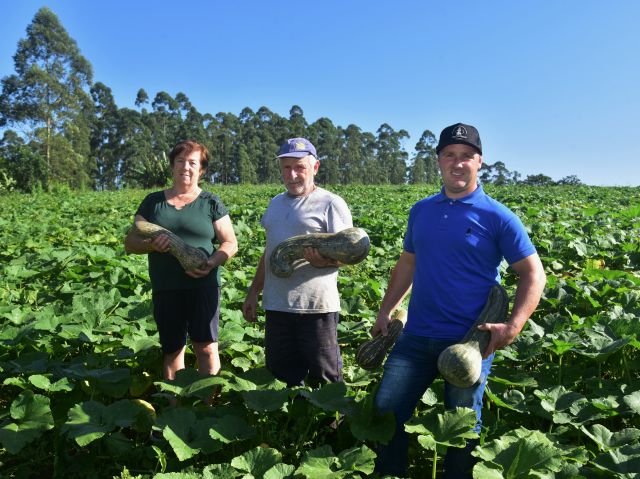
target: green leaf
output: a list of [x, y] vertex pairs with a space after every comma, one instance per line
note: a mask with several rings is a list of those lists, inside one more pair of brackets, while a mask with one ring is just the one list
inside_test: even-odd
[[17, 454], [25, 445], [39, 438], [44, 432], [53, 428], [54, 422], [50, 407], [50, 401], [47, 397], [36, 394], [29, 390], [24, 390], [18, 396], [12, 403], [10, 409], [10, 414], [13, 421], [5, 420], [0, 427], [0, 442], [7, 451], [13, 454]]
[[284, 405], [288, 402], [290, 390], [286, 389], [282, 390], [263, 390], [245, 391], [241, 393], [246, 406], [250, 409], [261, 412], [274, 411], [282, 409]]
[[616, 432], [612, 432], [604, 426], [600, 424], [595, 424], [588, 428], [582, 425], [580, 429], [595, 442], [600, 450], [606, 451], [610, 449], [619, 447], [636, 442], [640, 439], [640, 429], [629, 428]]
[[229, 385], [228, 381], [222, 376], [208, 376], [204, 377], [196, 370], [192, 368], [186, 368], [181, 370], [177, 371], [175, 379], [159, 381], [154, 383], [162, 392], [169, 392], [181, 397], [195, 397], [204, 400], [210, 397], [214, 390], [220, 385], [224, 387]]
[[217, 442], [209, 435], [209, 431], [215, 422], [215, 419], [211, 417], [196, 417], [195, 413], [190, 409], [182, 408], [175, 408], [164, 411], [157, 419], [157, 427], [161, 428], [163, 433], [164, 438], [168, 441], [174, 452], [180, 461], [184, 461], [203, 451], [207, 453], [213, 452], [221, 448], [221, 443]]
[[74, 406], [69, 410], [68, 419], [63, 428], [80, 446], [84, 447], [96, 440], [102, 437], [107, 433], [115, 429], [115, 425], [107, 416], [107, 406], [97, 401], [88, 401]]
[[231, 464], [233, 467], [239, 470], [250, 474], [257, 479], [264, 477], [264, 474], [275, 465], [281, 462], [282, 456], [277, 450], [270, 448], [257, 447], [239, 456], [232, 459]]
[[413, 418], [405, 424], [405, 430], [409, 433], [416, 433], [422, 435], [433, 437], [433, 442], [429, 440], [425, 439], [420, 443], [424, 446], [427, 445], [436, 445], [459, 447], [464, 447], [466, 443], [466, 439], [473, 439], [478, 437], [477, 433], [473, 431], [477, 421], [476, 412], [469, 408], [461, 408], [459, 407], [452, 411], [446, 411], [442, 414], [435, 415], [430, 413], [417, 418]]
[[389, 442], [395, 433], [395, 421], [393, 413], [390, 412], [382, 415], [378, 413], [375, 407], [374, 402], [375, 395], [370, 392], [362, 402], [356, 403], [352, 415], [347, 416], [350, 426], [351, 433], [358, 439], [362, 441], [375, 441], [385, 444]]
[[[534, 395], [540, 399], [540, 404], [545, 411], [549, 412], [554, 423], [559, 424], [565, 424], [570, 423], [575, 420], [575, 416], [581, 405], [588, 405], [589, 403], [585, 397], [578, 393], [572, 391], [568, 391], [564, 386], [556, 386], [555, 388], [534, 391]], [[578, 407], [572, 411], [570, 409]]]
[[207, 466], [203, 469], [202, 479], [235, 479], [238, 475], [236, 470], [229, 464], [215, 464]]
[[320, 479], [341, 477], [343, 475], [334, 473], [338, 463], [338, 458], [333, 455], [333, 451], [329, 445], [325, 445], [317, 448], [306, 453], [299, 466], [296, 470], [296, 474], [301, 474], [310, 479]]
[[[543, 434], [538, 431], [531, 431], [520, 428], [475, 449], [473, 454], [486, 462], [484, 467], [493, 469], [502, 473], [503, 478], [527, 478], [533, 475], [541, 477], [548, 473], [562, 470], [565, 459], [563, 450], [556, 446]], [[489, 477], [499, 477], [492, 473]]]
[[247, 439], [255, 435], [255, 430], [247, 424], [245, 420], [240, 417], [231, 415], [225, 415], [215, 421], [209, 432], [210, 436], [214, 439], [226, 444], [232, 442]]
[[287, 464], [280, 463], [273, 466], [266, 471], [263, 476], [263, 479], [283, 479], [288, 478], [292, 475], [295, 470], [295, 466]]
[[339, 453], [338, 458], [341, 470], [348, 471], [359, 471], [369, 475], [374, 471], [376, 453], [363, 444], [362, 446], [350, 448]]
[[299, 393], [303, 396], [308, 398], [311, 403], [326, 411], [346, 413], [352, 402], [351, 398], [345, 397], [347, 392], [346, 385], [340, 381], [335, 383], [328, 383], [323, 385], [318, 389], [309, 392], [305, 391]]
[[630, 394], [623, 397], [623, 401], [631, 410], [637, 414], [640, 414], [640, 391], [635, 391]]
[[67, 392], [72, 391], [74, 387], [67, 378], [63, 378], [52, 384], [47, 376], [41, 375], [31, 375], [28, 379], [31, 384], [40, 389], [51, 392], [58, 392], [62, 391]]
[[640, 444], [633, 444], [610, 450], [595, 458], [593, 462], [599, 469], [619, 475], [624, 478], [638, 478], [640, 474]]

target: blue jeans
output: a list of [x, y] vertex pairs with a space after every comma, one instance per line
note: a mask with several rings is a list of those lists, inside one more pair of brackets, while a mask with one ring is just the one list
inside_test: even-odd
[[[394, 412], [396, 421], [396, 431], [392, 440], [386, 445], [380, 445], [377, 452], [376, 471], [382, 474], [387, 474], [401, 477], [406, 476], [407, 464], [408, 434], [404, 431], [404, 423], [410, 419], [420, 398], [438, 375], [437, 358], [444, 349], [456, 342], [412, 335], [403, 332], [398, 339], [385, 364], [383, 376], [375, 400], [378, 411], [382, 413]], [[492, 355], [483, 361], [481, 377], [477, 385], [469, 388], [459, 388], [445, 382], [445, 391], [444, 404], [446, 409], [452, 409], [456, 407], [467, 407], [476, 410], [477, 422], [474, 430], [480, 433], [482, 401], [484, 390], [493, 359]], [[470, 472], [476, 460], [470, 454], [472, 447], [462, 449], [449, 447], [445, 459], [445, 478], [459, 479], [472, 476]]]

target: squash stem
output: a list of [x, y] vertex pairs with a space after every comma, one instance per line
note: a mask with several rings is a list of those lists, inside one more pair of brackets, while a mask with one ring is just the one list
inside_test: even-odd
[[558, 375], [558, 385], [562, 385], [562, 369], [563, 355], [560, 355], [559, 358], [559, 365], [558, 370], [559, 368]]
[[436, 479], [436, 475], [437, 469], [436, 467], [437, 463], [437, 459], [438, 455], [437, 452], [437, 448], [434, 448], [433, 458], [432, 467], [432, 479]]
[[631, 382], [631, 377], [630, 373], [626, 359], [626, 356], [623, 350], [621, 357], [622, 355], [622, 360], [624, 372], [626, 377], [629, 382]]

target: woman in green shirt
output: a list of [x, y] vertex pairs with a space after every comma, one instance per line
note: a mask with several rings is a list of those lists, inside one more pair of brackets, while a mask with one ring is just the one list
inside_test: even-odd
[[171, 231], [180, 237], [188, 244], [206, 252], [209, 258], [204, 268], [185, 272], [176, 259], [168, 253], [169, 239], [165, 234], [152, 239], [144, 239], [131, 232], [125, 237], [125, 249], [127, 253], [148, 254], [150, 276], [152, 285], [154, 316], [158, 329], [163, 352], [163, 372], [165, 379], [173, 379], [177, 370], [185, 368], [184, 359], [187, 336], [191, 339], [198, 364], [199, 372], [203, 374], [217, 374], [220, 368], [218, 349], [219, 291], [219, 277], [218, 266], [223, 264], [237, 252], [238, 246], [228, 211], [218, 196], [202, 190], [198, 185], [198, 181], [207, 169], [209, 157], [206, 147], [193, 141], [184, 141], [175, 146], [169, 156], [173, 181], [171, 188], [149, 194], [142, 202], [135, 215], [135, 221], [142, 220], [157, 224]]

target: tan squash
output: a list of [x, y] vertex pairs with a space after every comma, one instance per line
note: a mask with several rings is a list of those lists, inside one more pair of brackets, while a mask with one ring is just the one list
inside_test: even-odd
[[208, 258], [205, 252], [187, 244], [178, 236], [172, 232], [158, 225], [145, 221], [135, 221], [133, 228], [134, 233], [141, 237], [152, 239], [163, 234], [167, 236], [170, 240], [169, 253], [173, 255], [179, 262], [185, 271], [189, 271], [202, 268], [206, 265]]
[[307, 247], [316, 248], [321, 255], [344, 264], [355, 264], [365, 259], [370, 249], [370, 241], [366, 232], [360, 228], [351, 227], [336, 233], [314, 233], [294, 236], [280, 243], [272, 252], [270, 256], [270, 267], [273, 274], [279, 277], [289, 277], [293, 272], [295, 262], [303, 260], [303, 250]]

